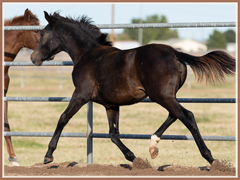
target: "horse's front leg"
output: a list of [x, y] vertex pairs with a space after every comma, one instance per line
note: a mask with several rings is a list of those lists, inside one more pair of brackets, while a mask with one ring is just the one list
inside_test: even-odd
[[53, 161], [53, 157], [52, 155], [57, 146], [58, 141], [62, 131], [65, 126], [72, 117], [72, 116], [76, 114], [81, 107], [89, 101], [85, 99], [87, 98], [85, 96], [84, 99], [81, 95], [81, 93], [76, 90], [78, 89], [76, 89], [73, 94], [69, 104], [65, 111], [61, 115], [57, 125], [56, 129], [50, 142], [48, 148], [48, 150], [44, 158], [44, 165]]
[[[9, 156], [8, 158], [10, 162], [11, 162], [13, 166], [19, 166], [19, 163], [17, 161], [16, 155], [15, 155], [12, 143], [11, 136], [4, 136], [7, 150]], [[8, 103], [6, 100], [4, 103], [4, 131], [6, 132], [10, 132], [10, 126], [8, 120]], [[4, 69], [4, 96], [5, 98], [8, 90], [10, 79], [8, 73], [8, 69], [10, 68], [5, 66]]]
[[[7, 150], [9, 156], [8, 159], [12, 164], [14, 166], [19, 166], [19, 163], [17, 161], [16, 155], [15, 155], [12, 143], [11, 136], [4, 136]], [[8, 103], [6, 100], [4, 103], [4, 131], [6, 132], [10, 132], [10, 126], [8, 120], [8, 116], [7, 118], [8, 114], [7, 112], [8, 108]]]
[[135, 158], [136, 158], [134, 154], [121, 142], [119, 135], [119, 107], [112, 107], [110, 108], [106, 108], [107, 116], [108, 116], [109, 128], [109, 134], [112, 142], [115, 143], [122, 152], [127, 160], [131, 161], [132, 163]]

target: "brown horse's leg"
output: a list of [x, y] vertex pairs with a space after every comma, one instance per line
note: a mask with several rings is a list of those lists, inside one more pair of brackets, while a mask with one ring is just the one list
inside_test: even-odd
[[[9, 157], [10, 158], [8, 158], [10, 162], [11, 162], [13, 166], [19, 166], [19, 165], [17, 161], [16, 155], [15, 155], [11, 139], [11, 136], [5, 136], [4, 139], [5, 137], [5, 141], [7, 150]], [[7, 113], [8, 105], [8, 104], [5, 100], [4, 105], [4, 131], [6, 132], [10, 132], [10, 127], [8, 121]]]
[[[12, 164], [14, 166], [19, 166], [19, 163], [17, 161], [16, 155], [15, 155], [11, 139], [11, 136], [4, 136], [7, 150], [9, 156], [9, 160]], [[10, 132], [10, 126], [8, 120], [8, 103], [6, 100], [4, 103], [4, 131], [6, 132]], [[10, 79], [8, 75], [8, 71], [9, 67], [4, 67], [4, 96], [5, 98], [8, 90]]]
[[62, 131], [65, 126], [72, 117], [72, 116], [76, 114], [83, 105], [87, 103], [87, 100], [86, 100], [81, 97], [81, 93], [76, 90], [78, 89], [76, 89], [73, 94], [69, 104], [68, 106], [61, 116], [58, 122], [56, 129], [52, 138], [49, 144], [47, 153], [46, 154], [44, 158], [44, 165], [53, 161], [53, 157], [52, 155], [57, 146], [58, 141]]
[[159, 142], [162, 135], [165, 131], [172, 123], [176, 121], [176, 118], [172, 117], [169, 113], [169, 115], [167, 119], [160, 127], [151, 137], [151, 140], [150, 147], [149, 151], [151, 155], [152, 160], [153, 159], [158, 155], [158, 151], [157, 144]]
[[108, 116], [109, 128], [109, 134], [112, 142], [117, 145], [120, 150], [121, 150], [124, 155], [126, 159], [132, 162], [136, 158], [134, 154], [121, 142], [119, 135], [119, 107], [114, 107], [110, 108], [106, 108], [107, 116]]
[[179, 119], [189, 130], [194, 138], [195, 141], [199, 149], [202, 156], [211, 164], [214, 162], [214, 158], [212, 156], [210, 151], [207, 147], [203, 140], [196, 123], [193, 113], [187, 110], [178, 103], [175, 97], [165, 97], [165, 100], [163, 100], [159, 101], [159, 105], [160, 104], [168, 110], [172, 117]]

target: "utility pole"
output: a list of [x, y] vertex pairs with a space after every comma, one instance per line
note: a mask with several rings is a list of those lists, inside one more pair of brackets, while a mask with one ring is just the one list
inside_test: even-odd
[[[114, 4], [112, 4], [112, 8], [111, 19], [111, 24], [114, 24]], [[114, 45], [114, 29], [111, 29], [110, 42], [111, 40]]]
[[[138, 40], [140, 45], [144, 44], [143, 43], [142, 40], [143, 42], [143, 29], [141, 28], [139, 28], [138, 33]], [[140, 15], [139, 24], [143, 23], [142, 22], [142, 4], [140, 4]]]

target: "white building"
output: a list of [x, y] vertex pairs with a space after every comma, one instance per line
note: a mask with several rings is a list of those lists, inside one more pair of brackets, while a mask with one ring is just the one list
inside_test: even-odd
[[160, 44], [164, 44], [169, 45], [176, 49], [186, 52], [198, 52], [207, 51], [207, 47], [206, 44], [193, 40], [189, 39], [185, 39], [171, 38], [173, 39], [163, 40], [158, 40], [150, 41], [149, 44], [153, 43]]
[[115, 47], [123, 50], [135, 48], [140, 46], [140, 43], [137, 41], [132, 40], [128, 41], [114, 41], [113, 47], [114, 46]]
[[227, 48], [226, 46], [227, 52], [236, 52], [236, 43], [227, 43]]

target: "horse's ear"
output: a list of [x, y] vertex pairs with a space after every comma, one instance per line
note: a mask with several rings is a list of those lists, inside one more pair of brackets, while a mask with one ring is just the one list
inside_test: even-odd
[[26, 9], [24, 13], [24, 19], [28, 22], [32, 21], [31, 20], [31, 17], [33, 17], [33, 15], [31, 11], [27, 9]]
[[49, 14], [45, 11], [44, 10], [45, 18], [48, 22], [50, 25], [52, 23], [51, 16], [50, 18]]
[[54, 16], [49, 16], [49, 14], [45, 11], [44, 10], [45, 18], [48, 22], [50, 25], [54, 25], [52, 24], [57, 21], [56, 18], [52, 17]]

